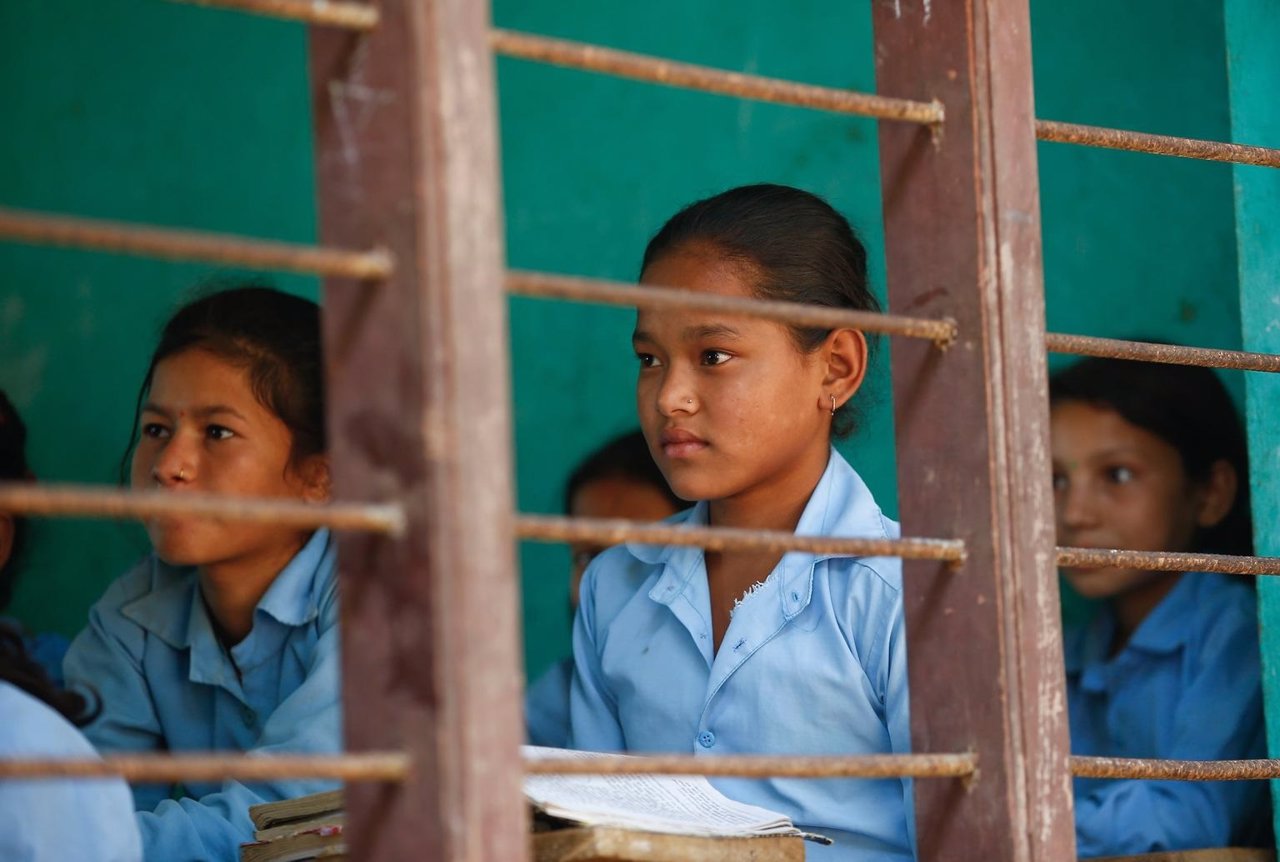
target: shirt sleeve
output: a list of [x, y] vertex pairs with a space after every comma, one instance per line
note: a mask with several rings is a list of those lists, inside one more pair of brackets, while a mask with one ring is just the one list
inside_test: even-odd
[[[95, 747], [104, 751], [151, 751], [163, 748], [163, 735], [142, 664], [145, 632], [119, 614], [112, 595], [121, 588], [118, 583], [109, 588], [107, 595], [90, 610], [88, 627], [75, 638], [64, 657], [63, 668], [68, 686], [88, 695], [100, 710], [98, 717], [82, 731]], [[168, 785], [138, 784], [133, 787], [134, 804], [138, 809], [152, 808], [171, 793]]]
[[[249, 786], [237, 781], [225, 781], [219, 791], [202, 797], [163, 800], [153, 811], [139, 811], [137, 816], [147, 858], [175, 862], [238, 858], [240, 843], [252, 840], [253, 827], [247, 811], [251, 805], [309, 794], [338, 787], [336, 781], [278, 780]], [[247, 755], [261, 755], [309, 753], [337, 753], [341, 747], [341, 713], [339, 677], [338, 631], [336, 623], [320, 636], [312, 663], [302, 684], [281, 702], [265, 722], [262, 734]]]
[[581, 584], [579, 608], [575, 616], [573, 636], [574, 670], [570, 696], [570, 747], [582, 750], [609, 751], [623, 751], [626, 747], [624, 734], [618, 718], [616, 702], [609, 691], [602, 670], [600, 655], [601, 632], [598, 628], [596, 609], [598, 575], [602, 558], [597, 558], [588, 569]]
[[[1226, 846], [1256, 819], [1265, 816], [1266, 783], [1237, 781], [1196, 782], [1122, 780], [1108, 783], [1075, 800], [1078, 855], [1082, 857]], [[1174, 727], [1168, 749], [1155, 753], [1163, 759], [1238, 759], [1264, 756], [1265, 743], [1256, 621], [1242, 613], [1216, 619], [1208, 629], [1197, 660], [1190, 662], [1192, 671], [1176, 701]]]

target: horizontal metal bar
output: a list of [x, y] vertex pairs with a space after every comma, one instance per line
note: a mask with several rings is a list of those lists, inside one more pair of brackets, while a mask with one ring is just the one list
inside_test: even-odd
[[408, 775], [412, 765], [409, 755], [398, 752], [368, 752], [337, 755], [297, 755], [251, 756], [240, 754], [196, 753], [171, 754], [159, 752], [105, 756], [101, 759], [24, 758], [20, 759], [0, 759], [0, 779], [17, 779], [120, 776], [131, 782], [218, 781], [230, 779], [257, 781], [285, 778], [320, 778], [350, 781], [403, 781]]
[[159, 491], [130, 491], [71, 484], [48, 485], [25, 482], [0, 482], [0, 511], [16, 514], [117, 519], [140, 519], [171, 515], [211, 516], [223, 520], [279, 524], [289, 526], [372, 532], [400, 536], [405, 530], [405, 516], [401, 505], [384, 503], [315, 505], [292, 500]]
[[1199, 571], [1243, 575], [1280, 575], [1280, 558], [1193, 553], [1069, 547], [1058, 547], [1057, 552], [1057, 563], [1060, 567], [1081, 568], [1087, 569], [1117, 567], [1153, 571], [1167, 571], [1178, 572]]
[[386, 250], [354, 251], [244, 238], [219, 234], [128, 224], [111, 221], [56, 216], [0, 207], [0, 239], [170, 259], [189, 260], [361, 280], [384, 279], [392, 273], [394, 265], [391, 255]]
[[490, 32], [493, 51], [510, 57], [568, 67], [652, 83], [756, 100], [890, 120], [929, 124], [942, 123], [945, 117], [944, 107], [937, 101], [923, 102], [798, 83], [685, 63], [583, 43], [499, 29]]
[[1035, 124], [1037, 139], [1046, 141], [1221, 162], [1270, 167], [1280, 167], [1280, 149], [1160, 135], [1110, 128], [1043, 120], [1037, 120]]
[[663, 774], [748, 777], [869, 778], [913, 777], [918, 778], [965, 777], [973, 775], [977, 765], [976, 753], [956, 754], [924, 754], [800, 757], [776, 756], [725, 756], [721, 757], [665, 756], [625, 756], [598, 758], [525, 758], [524, 765], [527, 774], [632, 775]]
[[1265, 372], [1280, 372], [1280, 356], [1269, 354], [1123, 340], [1069, 334], [1045, 333], [1046, 348], [1049, 352], [1107, 358]]
[[572, 518], [522, 514], [514, 519], [517, 538], [534, 541], [559, 542], [587, 541], [606, 546], [632, 541], [648, 544], [692, 546], [714, 551], [734, 550], [789, 551], [856, 556], [885, 556], [962, 563], [965, 557], [965, 547], [963, 541], [948, 539], [902, 539], [842, 538], [822, 536], [803, 536], [783, 531], [730, 528], [687, 528], [618, 519]]
[[1232, 780], [1255, 780], [1280, 778], [1280, 759], [1200, 761], [1071, 756], [1071, 772], [1078, 777], [1109, 779], [1145, 779], [1199, 781]]
[[235, 9], [272, 17], [298, 21], [317, 26], [328, 26], [367, 31], [377, 26], [380, 16], [376, 7], [360, 3], [337, 0], [171, 0], [188, 4]]
[[824, 328], [846, 326], [865, 331], [931, 340], [943, 348], [949, 346], [958, 334], [955, 320], [910, 317], [781, 301], [714, 295], [666, 287], [640, 286], [636, 284], [515, 270], [508, 272], [506, 282], [508, 292], [526, 296], [650, 308], [682, 308], [700, 311], [761, 317], [793, 325]]

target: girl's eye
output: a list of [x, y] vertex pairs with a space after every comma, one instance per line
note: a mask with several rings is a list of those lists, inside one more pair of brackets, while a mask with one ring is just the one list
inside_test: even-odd
[[1108, 480], [1116, 484], [1126, 484], [1130, 482], [1134, 479], [1134, 472], [1129, 467], [1121, 466], [1108, 467], [1106, 473]]
[[1054, 473], [1052, 477], [1052, 486], [1055, 492], [1061, 492], [1066, 490], [1068, 486], [1068, 480], [1066, 475], [1061, 473]]
[[642, 368], [650, 368], [657, 367], [660, 363], [655, 355], [644, 353], [637, 353], [637, 357]]
[[209, 439], [216, 440], [225, 440], [235, 436], [235, 433], [226, 427], [218, 425], [211, 425], [206, 428], [206, 433]]
[[715, 366], [723, 364], [731, 358], [730, 354], [724, 351], [716, 350], [705, 350], [701, 356], [701, 361], [704, 366]]
[[162, 439], [168, 435], [168, 429], [164, 426], [158, 423], [143, 423], [140, 430], [143, 437], [155, 439]]

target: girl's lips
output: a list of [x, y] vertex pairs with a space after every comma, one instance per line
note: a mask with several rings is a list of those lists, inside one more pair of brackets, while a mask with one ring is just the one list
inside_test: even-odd
[[691, 432], [681, 429], [670, 429], [662, 433], [660, 441], [664, 453], [667, 457], [676, 459], [689, 457], [701, 451], [707, 447], [706, 441]]

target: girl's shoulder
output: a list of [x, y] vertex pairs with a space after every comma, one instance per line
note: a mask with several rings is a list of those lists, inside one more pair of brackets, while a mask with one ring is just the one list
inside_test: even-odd
[[164, 563], [153, 553], [139, 560], [135, 565], [112, 581], [94, 607], [100, 611], [119, 610], [140, 600], [155, 598], [161, 600], [189, 600], [195, 585], [195, 570], [170, 566]]
[[97, 757], [96, 752], [80, 732], [60, 714], [43, 702], [8, 682], [0, 681], [0, 714], [5, 715], [5, 730], [0, 735], [0, 754], [7, 756], [62, 756]]

